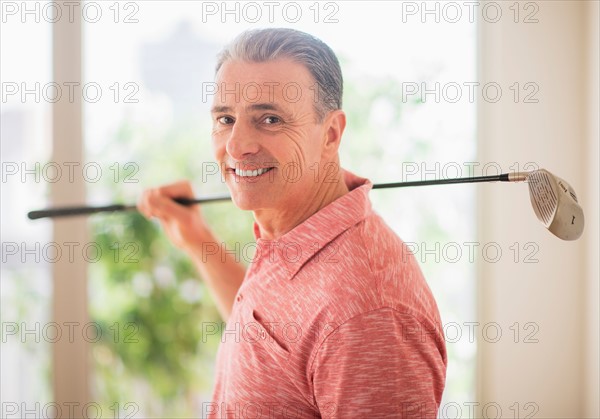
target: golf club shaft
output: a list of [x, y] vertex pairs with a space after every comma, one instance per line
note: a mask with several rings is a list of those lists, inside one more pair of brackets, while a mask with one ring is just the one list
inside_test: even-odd
[[[422, 186], [467, 183], [492, 182], [502, 181], [506, 182], [517, 181], [524, 181], [529, 173], [515, 173], [513, 174], [505, 174], [486, 176], [431, 180], [413, 181], [392, 183], [374, 184], [373, 189], [395, 188], [402, 187]], [[28, 218], [33, 220], [35, 219], [51, 217], [60, 217], [82, 215], [86, 215], [103, 212], [127, 211], [136, 209], [135, 205], [114, 204], [105, 206], [79, 206], [56, 208], [50, 208], [42, 210], [32, 211], [28, 213]], [[184, 206], [229, 200], [232, 198], [228, 195], [219, 195], [219, 196], [190, 199], [188, 198], [175, 198], [174, 201]]]
[[[88, 215], [103, 212], [110, 212], [129, 211], [138, 209], [135, 205], [111, 204], [113, 205], [101, 206], [79, 206], [52, 208], [40, 210], [32, 211], [27, 214], [29, 219], [49, 218], [54, 217], [61, 217], [81, 215]], [[230, 200], [231, 199], [229, 195], [220, 195], [218, 196], [192, 199], [186, 198], [174, 198], [173, 200], [179, 204], [187, 206], [196, 204]]]

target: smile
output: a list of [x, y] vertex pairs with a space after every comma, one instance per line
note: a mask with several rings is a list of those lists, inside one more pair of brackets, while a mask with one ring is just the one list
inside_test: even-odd
[[235, 173], [237, 176], [244, 177], [256, 177], [261, 175], [273, 169], [273, 167], [269, 167], [271, 168], [264, 168], [253, 170], [247, 170], [235, 169]]

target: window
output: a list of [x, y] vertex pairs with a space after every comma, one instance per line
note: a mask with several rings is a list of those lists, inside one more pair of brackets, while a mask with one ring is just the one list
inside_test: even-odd
[[[31, 224], [26, 217], [27, 211], [46, 204], [45, 198], [50, 184], [59, 174], [56, 163], [51, 158], [51, 107], [47, 98], [54, 98], [55, 92], [51, 83], [51, 23], [36, 20], [33, 16], [8, 16], [9, 9], [2, 3], [3, 21], [0, 27], [0, 69], [2, 88], [0, 107], [0, 123], [2, 178], [1, 220], [2, 262], [0, 286], [0, 314], [2, 321], [1, 363], [2, 375], [1, 390], [2, 416], [19, 411], [23, 402], [33, 409], [35, 403], [43, 405], [53, 400], [50, 377], [51, 359], [50, 341], [56, 338], [57, 328], [51, 323], [52, 263], [57, 258], [57, 247], [53, 244], [51, 223]], [[37, 4], [38, 11], [50, 2], [42, 1]]]

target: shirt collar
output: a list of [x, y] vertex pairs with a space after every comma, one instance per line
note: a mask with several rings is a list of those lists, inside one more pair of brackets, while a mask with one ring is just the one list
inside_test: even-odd
[[287, 278], [292, 279], [302, 266], [314, 255], [343, 232], [366, 218], [371, 211], [371, 204], [367, 195], [373, 186], [370, 180], [358, 176], [342, 168], [343, 174], [343, 179], [350, 191], [329, 204], [276, 240], [263, 240], [260, 236], [260, 232], [257, 222], [253, 226], [254, 234], [257, 244], [257, 251], [261, 252], [262, 257], [269, 253], [272, 263], [281, 266]]

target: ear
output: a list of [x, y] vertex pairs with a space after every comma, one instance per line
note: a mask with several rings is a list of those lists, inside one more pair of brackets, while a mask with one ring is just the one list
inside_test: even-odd
[[346, 124], [346, 118], [345, 113], [341, 110], [336, 110], [329, 113], [323, 125], [325, 129], [323, 145], [323, 157], [331, 157], [337, 155], [341, 140]]

